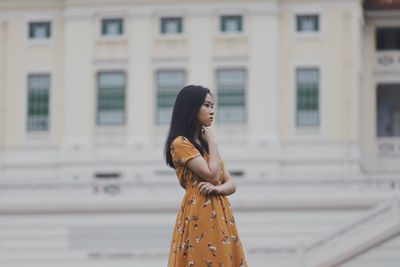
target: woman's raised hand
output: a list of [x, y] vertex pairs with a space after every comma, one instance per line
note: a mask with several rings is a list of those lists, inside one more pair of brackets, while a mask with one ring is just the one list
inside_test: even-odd
[[202, 126], [202, 133], [205, 140], [209, 143], [214, 142], [212, 143], [217, 143], [217, 141], [216, 132], [214, 128], [210, 126], [211, 127], [206, 127]]

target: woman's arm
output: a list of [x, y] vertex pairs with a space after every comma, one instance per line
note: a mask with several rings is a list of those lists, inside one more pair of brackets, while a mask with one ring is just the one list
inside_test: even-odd
[[196, 174], [205, 181], [214, 185], [218, 184], [221, 173], [221, 161], [216, 142], [209, 142], [209, 158], [208, 162], [202, 157], [196, 157], [191, 159], [187, 162], [187, 166]]
[[225, 178], [222, 184], [218, 185], [211, 184], [207, 182], [200, 182], [198, 186], [199, 187], [199, 191], [205, 194], [206, 195], [210, 194], [215, 193], [223, 195], [229, 195], [233, 194], [236, 190], [236, 187], [230, 174], [224, 166], [223, 173], [224, 171], [224, 178]]
[[210, 183], [213, 185], [217, 185], [221, 174], [222, 163], [221, 162], [221, 158], [219, 154], [215, 131], [212, 127], [203, 128], [203, 134], [205, 139], [207, 140], [209, 152], [209, 158], [207, 163], [203, 157], [197, 157], [192, 159], [187, 162], [187, 166], [195, 173], [201, 178], [205, 181]]
[[225, 195], [229, 195], [233, 194], [236, 190], [236, 187], [230, 174], [226, 168], [224, 166], [224, 178], [225, 178], [222, 184], [217, 186], [219, 189], [220, 194]]

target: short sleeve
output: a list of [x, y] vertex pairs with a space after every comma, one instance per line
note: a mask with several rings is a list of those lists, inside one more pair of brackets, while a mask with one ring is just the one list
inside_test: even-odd
[[171, 153], [173, 162], [180, 165], [184, 166], [188, 160], [189, 160], [198, 156], [202, 156], [198, 150], [186, 137], [182, 136], [179, 136], [172, 142], [171, 147]]

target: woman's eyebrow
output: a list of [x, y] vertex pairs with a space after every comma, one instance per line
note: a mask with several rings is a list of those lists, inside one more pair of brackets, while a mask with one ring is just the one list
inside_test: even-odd
[[214, 103], [207, 100], [203, 103], [215, 104]]

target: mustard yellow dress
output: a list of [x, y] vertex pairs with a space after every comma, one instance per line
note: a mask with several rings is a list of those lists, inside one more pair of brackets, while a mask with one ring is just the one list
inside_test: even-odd
[[[227, 197], [215, 194], [207, 196], [199, 192], [198, 185], [202, 180], [197, 176], [186, 166], [186, 162], [194, 157], [201, 156], [200, 152], [196, 148], [186, 137], [179, 136], [173, 140], [171, 147], [171, 154], [175, 169], [180, 185], [184, 188], [186, 192], [183, 198], [177, 215], [170, 245], [170, 250], [168, 262], [168, 267], [247, 267], [247, 265], [233, 214]], [[223, 180], [223, 168], [220, 169], [222, 173], [220, 178], [219, 185]], [[208, 162], [208, 156], [205, 152], [204, 159]]]

